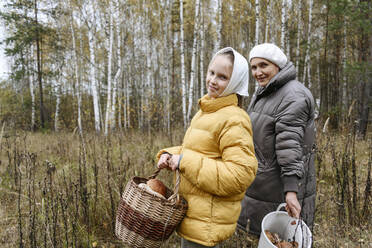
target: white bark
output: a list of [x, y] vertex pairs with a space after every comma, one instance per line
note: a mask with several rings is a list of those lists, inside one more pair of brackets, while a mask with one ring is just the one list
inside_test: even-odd
[[55, 111], [54, 126], [55, 131], [58, 132], [59, 130], [59, 115], [60, 111], [61, 93], [61, 82], [60, 84], [59, 79], [57, 79], [55, 87], [56, 87], [56, 92], [55, 90], [56, 98], [56, 107]]
[[286, 31], [286, 12], [287, 0], [282, 0], [281, 20], [281, 47], [284, 51], [286, 53], [285, 45]]
[[[31, 99], [31, 130], [34, 131], [36, 125], [35, 120], [36, 110], [35, 105], [36, 107], [35, 100], [35, 96], [34, 87], [35, 89], [34, 82], [34, 67], [35, 67], [33, 62], [31, 62], [31, 65], [29, 71], [29, 84]], [[34, 51], [33, 46], [31, 46], [31, 57], [33, 57], [33, 55]]]
[[268, 0], [266, 8], [266, 16], [265, 33], [265, 43], [269, 42], [268, 41], [268, 37], [269, 33], [270, 25], [269, 26], [270, 22], [271, 18], [270, 19], [271, 13], [271, 0]]
[[[151, 118], [150, 115], [150, 107], [151, 109], [150, 103], [150, 99], [152, 92], [151, 82], [152, 76], [151, 64], [151, 60], [152, 52], [151, 54], [152, 45], [150, 40], [150, 36], [146, 37], [146, 81], [144, 89], [145, 99], [145, 107], [144, 112], [147, 119], [147, 127], [149, 131]], [[150, 26], [148, 23], [148, 35], [151, 31], [150, 30]]]
[[298, 12], [297, 17], [298, 15], [297, 26], [297, 37], [296, 60], [296, 73], [298, 77], [299, 75], [299, 70], [300, 52], [300, 38], [302, 34], [301, 30], [302, 26], [302, 0], [299, 0], [299, 5]]
[[309, 50], [311, 43], [311, 37], [312, 31], [311, 33], [312, 25], [312, 14], [313, 4], [313, 0], [310, 0], [309, 6], [309, 10], [308, 29], [308, 37], [307, 35], [308, 40], [305, 51], [305, 60], [304, 69], [303, 78], [302, 82], [305, 83], [306, 77], [307, 74], [308, 84], [309, 88], [311, 85], [311, 77], [310, 79], [311, 74], [309, 73], [311, 73], [310, 69], [311, 69], [310, 61], [310, 57]]
[[204, 74], [204, 52], [205, 46], [204, 27], [204, 16], [203, 5], [203, 1], [201, 1], [200, 4], [200, 18], [201, 22], [200, 31], [200, 98], [204, 96], [204, 89], [206, 80]]
[[321, 55], [321, 51], [319, 48], [317, 55], [317, 80], [318, 92], [320, 92], [321, 78], [321, 74], [320, 76], [321, 72], [320, 66], [321, 62], [320, 59]]
[[73, 15], [71, 15], [71, 19], [70, 26], [72, 38], [73, 50], [74, 65], [75, 79], [75, 87], [78, 105], [77, 107], [78, 117], [78, 128], [81, 135], [82, 132], [82, 128], [81, 109], [81, 93], [80, 84], [79, 69], [79, 65], [76, 47], [75, 31], [73, 27]]
[[164, 118], [164, 124], [166, 128], [168, 135], [170, 135], [170, 113], [171, 109], [170, 104], [170, 79], [169, 77], [170, 57], [172, 46], [169, 46], [170, 41], [169, 36], [170, 20], [172, 7], [173, 5], [173, 0], [165, 0], [164, 2], [165, 6], [162, 7], [164, 7], [166, 11], [165, 16], [164, 35], [163, 39], [164, 45], [163, 50], [164, 58], [163, 56], [165, 70], [164, 71], [166, 95], [165, 94], [166, 101], [165, 99]]
[[217, 26], [217, 37], [215, 45], [214, 52], [215, 53], [221, 48], [221, 44], [222, 30], [222, 0], [217, 0], [217, 11], [216, 16], [218, 17]]
[[113, 31], [113, 8], [112, 1], [110, 1], [109, 4], [110, 19], [109, 24], [109, 43], [108, 58], [108, 62], [107, 83], [107, 101], [106, 108], [105, 125], [104, 134], [107, 135], [108, 133], [109, 126], [111, 125], [111, 100], [112, 74], [112, 58], [113, 42], [114, 38]]
[[194, 30], [193, 34], [194, 36], [192, 53], [191, 70], [190, 75], [189, 94], [188, 103], [187, 120], [187, 124], [189, 124], [190, 120], [191, 110], [192, 112], [193, 97], [193, 93], [195, 77], [196, 66], [197, 46], [198, 37], [199, 21], [199, 0], [195, 0], [195, 19]]
[[[115, 129], [116, 124], [115, 124], [116, 104], [117, 99], [118, 81], [119, 83], [122, 67], [122, 60], [120, 55], [121, 45], [121, 40], [119, 23], [118, 19], [115, 19], [114, 22], [115, 30], [116, 28], [117, 39], [116, 56], [118, 68], [113, 80], [112, 98], [111, 111], [111, 118], [110, 116], [111, 122], [111, 127]], [[119, 4], [117, 0], [116, 18], [119, 18], [120, 15], [119, 10]]]
[[125, 127], [128, 128], [131, 126], [131, 120], [130, 103], [130, 89], [129, 80], [127, 80], [125, 91], [125, 107], [124, 111], [125, 115]]
[[101, 130], [100, 121], [101, 123], [99, 104], [99, 99], [96, 79], [95, 74], [96, 73], [95, 68], [96, 63], [95, 62], [95, 54], [94, 50], [96, 45], [96, 40], [94, 32], [95, 28], [95, 7], [93, 6], [94, 2], [91, 2], [92, 5], [88, 6], [89, 10], [88, 23], [89, 24], [88, 29], [89, 48], [90, 60], [90, 79], [92, 91], [93, 99], [94, 114], [95, 122], [95, 128], [96, 132], [100, 132]]
[[255, 0], [255, 45], [259, 44], [259, 40], [260, 26], [260, 18], [259, 14], [260, 8], [260, 4], [259, 0]]
[[184, 129], [186, 129], [187, 125], [187, 120], [186, 103], [186, 99], [187, 91], [185, 75], [185, 70], [184, 51], [184, 41], [183, 12], [183, 0], [180, 0], [180, 46], [181, 52], [180, 50], [181, 60], [181, 75], [182, 95], [182, 109], [183, 117]]

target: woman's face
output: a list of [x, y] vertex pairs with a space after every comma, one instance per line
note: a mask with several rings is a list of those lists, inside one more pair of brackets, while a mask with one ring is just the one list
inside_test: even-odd
[[279, 67], [273, 63], [265, 59], [261, 58], [253, 58], [250, 63], [253, 77], [256, 79], [260, 86], [265, 87], [269, 82], [279, 71]]
[[212, 98], [216, 98], [220, 96], [223, 92], [228, 84], [232, 75], [233, 65], [229, 57], [225, 55], [217, 55], [211, 62], [209, 65], [206, 80], [206, 86], [208, 91], [208, 95]]

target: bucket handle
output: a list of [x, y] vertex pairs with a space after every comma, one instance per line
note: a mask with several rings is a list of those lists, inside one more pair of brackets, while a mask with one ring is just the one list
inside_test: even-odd
[[282, 203], [278, 206], [276, 211], [280, 211], [280, 209], [286, 206], [286, 203]]

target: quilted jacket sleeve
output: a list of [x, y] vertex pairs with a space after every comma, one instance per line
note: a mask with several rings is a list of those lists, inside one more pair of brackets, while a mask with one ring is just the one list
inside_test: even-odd
[[276, 150], [277, 160], [281, 168], [281, 174], [285, 192], [292, 191], [297, 192], [298, 188], [297, 183], [298, 179], [303, 177], [304, 173], [304, 164], [302, 159], [303, 151], [303, 139], [306, 125], [308, 121], [311, 109], [310, 105], [311, 105], [310, 101], [305, 95], [299, 94], [297, 95], [287, 96], [279, 106], [278, 109], [278, 113], [275, 126], [276, 138], [275, 148]]
[[165, 148], [160, 150], [157, 154], [156, 156], [156, 160], [159, 160], [160, 156], [165, 152], [172, 154], [180, 154], [180, 153], [182, 146], [175, 146], [173, 147]]
[[220, 196], [229, 196], [238, 194], [244, 192], [254, 179], [257, 171], [257, 162], [254, 153], [251, 124], [246, 119], [235, 117], [229, 119], [217, 138], [221, 157], [216, 159], [207, 157], [188, 149], [183, 150], [183, 157], [180, 164], [180, 171], [189, 181], [197, 187], [209, 193]]

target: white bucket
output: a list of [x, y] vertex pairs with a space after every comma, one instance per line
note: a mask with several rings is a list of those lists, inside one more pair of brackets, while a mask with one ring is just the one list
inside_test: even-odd
[[[275, 212], [271, 212], [265, 216], [261, 224], [261, 233], [259, 241], [258, 248], [277, 248], [271, 242], [265, 234], [265, 229], [273, 233], [277, 233], [280, 237], [282, 239], [286, 241], [293, 241], [293, 237], [295, 237], [294, 241], [298, 242], [298, 248], [311, 248], [312, 239], [312, 235], [310, 229], [301, 219], [302, 223], [298, 223], [300, 219], [296, 219], [289, 216], [287, 212], [278, 211], [287, 204], [285, 203], [280, 204]], [[297, 224], [292, 224], [294, 220]]]

